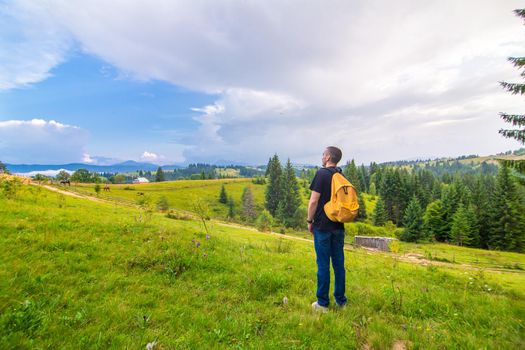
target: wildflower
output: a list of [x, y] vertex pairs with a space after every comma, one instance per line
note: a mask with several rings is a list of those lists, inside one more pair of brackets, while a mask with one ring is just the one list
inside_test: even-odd
[[196, 247], [199, 247], [201, 245], [199, 241], [196, 241], [195, 243]]
[[209, 234], [206, 234], [206, 239], [209, 240], [210, 238]]
[[204, 253], [203, 256], [205, 259], [207, 257], [207, 253]]
[[192, 239], [192, 243], [195, 243], [195, 239]]
[[146, 349], [149, 350], [154, 350], [156, 348], [157, 342], [158, 341], [154, 341], [152, 342], [151, 342], [146, 345]]
[[287, 305], [288, 303], [288, 299], [285, 295], [283, 298], [283, 305]]

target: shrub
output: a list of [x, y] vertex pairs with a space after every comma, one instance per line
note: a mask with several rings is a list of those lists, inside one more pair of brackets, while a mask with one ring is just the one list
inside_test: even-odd
[[156, 204], [158, 209], [159, 210], [163, 212], [168, 210], [169, 208], [169, 202], [166, 196], [162, 195], [164, 196], [160, 196]]
[[266, 210], [263, 210], [259, 216], [256, 221], [256, 227], [261, 231], [270, 231], [273, 224], [273, 218], [270, 213]]
[[1, 180], [0, 186], [0, 190], [3, 195], [4, 196], [9, 199], [11, 199], [16, 198], [16, 197], [21, 186], [21, 182], [18, 178], [14, 177], [9, 178]]
[[191, 220], [192, 218], [190, 215], [178, 212], [176, 212], [172, 210], [171, 210], [167, 212], [165, 216], [168, 218], [178, 220]]

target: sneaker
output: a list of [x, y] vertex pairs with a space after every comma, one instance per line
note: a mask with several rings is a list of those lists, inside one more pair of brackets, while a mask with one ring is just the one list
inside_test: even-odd
[[319, 305], [317, 301], [312, 303], [312, 310], [316, 312], [328, 313], [327, 312], [329, 311], [328, 307], [323, 306]]
[[347, 305], [346, 303], [344, 304], [340, 304], [336, 303], [336, 308], [340, 310], [344, 310], [345, 309]]

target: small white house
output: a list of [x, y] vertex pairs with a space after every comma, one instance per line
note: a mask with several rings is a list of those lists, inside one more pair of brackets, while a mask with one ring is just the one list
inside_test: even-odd
[[133, 183], [135, 184], [142, 183], [149, 183], [149, 180], [143, 177], [139, 177], [135, 179], [133, 179]]

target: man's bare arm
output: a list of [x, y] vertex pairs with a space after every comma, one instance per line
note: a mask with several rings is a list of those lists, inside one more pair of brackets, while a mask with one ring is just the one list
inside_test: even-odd
[[317, 206], [319, 201], [320, 195], [320, 193], [315, 191], [312, 191], [308, 206], [308, 211], [307, 220], [313, 220]]

